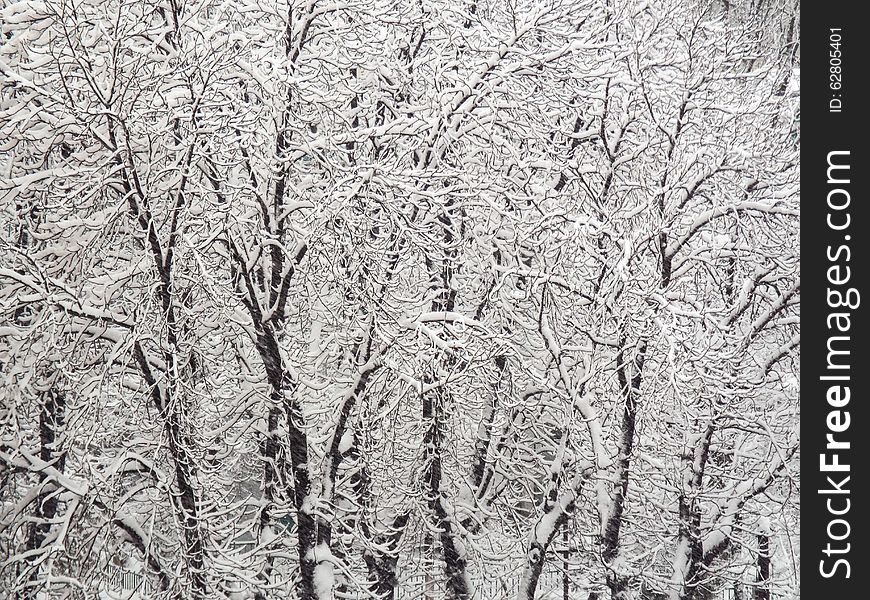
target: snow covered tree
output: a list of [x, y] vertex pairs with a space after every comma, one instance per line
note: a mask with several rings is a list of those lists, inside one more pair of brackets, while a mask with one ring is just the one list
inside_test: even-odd
[[489, 596], [533, 600], [553, 591], [554, 574], [562, 593], [699, 600], [748, 582], [760, 597], [790, 588], [795, 565], [782, 543], [796, 514], [797, 390], [799, 338], [797, 16], [764, 3], [520, 0], [420, 1], [30, 0], [3, 3], [0, 48], [0, 368], [5, 386], [0, 407], [0, 582], [25, 597], [105, 591], [116, 563], [135, 564], [153, 598], [401, 598], [414, 592], [462, 600]]

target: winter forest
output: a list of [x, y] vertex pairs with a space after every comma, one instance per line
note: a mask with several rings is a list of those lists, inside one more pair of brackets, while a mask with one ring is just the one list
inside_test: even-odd
[[7, 600], [791, 600], [799, 598], [799, 128], [800, 19], [795, 0], [0, 0], [0, 598]]

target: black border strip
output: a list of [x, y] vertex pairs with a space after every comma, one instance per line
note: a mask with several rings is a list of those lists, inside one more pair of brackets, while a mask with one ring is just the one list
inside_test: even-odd
[[865, 294], [870, 218], [866, 209], [866, 180], [870, 177], [864, 132], [868, 105], [863, 83], [869, 57], [866, 26], [859, 16], [862, 2], [805, 2], [802, 7], [801, 87], [802, 279], [802, 293], [801, 544], [801, 588], [805, 598], [867, 598], [868, 576], [866, 527], [868, 455], [866, 441], [870, 435], [866, 406], [868, 371], [865, 367], [863, 350], [870, 341], [865, 323], [870, 295]]

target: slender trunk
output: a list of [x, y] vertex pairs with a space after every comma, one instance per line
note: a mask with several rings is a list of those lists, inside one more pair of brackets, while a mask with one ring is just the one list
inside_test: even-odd
[[[457, 537], [456, 526], [447, 510], [445, 493], [442, 488], [443, 474], [443, 451], [447, 412], [454, 401], [444, 385], [422, 393], [422, 416], [426, 429], [424, 435], [424, 467], [423, 482], [428, 505], [434, 517], [434, 526], [438, 534], [444, 562], [447, 582], [447, 597], [451, 600], [469, 600], [472, 594], [471, 585], [467, 575], [467, 561], [464, 547]], [[427, 257], [426, 264], [430, 274], [430, 291], [434, 292], [431, 308], [434, 312], [452, 312], [455, 308], [457, 292], [453, 285], [452, 276], [459, 268], [459, 249], [455, 239], [463, 235], [463, 222], [456, 223], [454, 211], [458, 210], [452, 199], [447, 201], [438, 219], [443, 245], [443, 255], [437, 262]], [[439, 360], [442, 370], [448, 371], [455, 366], [456, 359], [453, 355]], [[433, 372], [423, 378], [430, 385], [438, 380], [438, 372]]]
[[439, 539], [445, 564], [445, 572], [447, 579], [447, 595], [452, 600], [467, 600], [472, 596], [467, 576], [467, 564], [464, 550], [455, 537], [454, 525], [446, 509], [444, 494], [442, 490], [443, 466], [442, 456], [443, 448], [446, 393], [443, 387], [423, 394], [422, 401], [423, 420], [428, 424], [423, 441], [426, 456], [425, 461], [424, 481], [427, 503], [435, 518], [435, 528], [439, 533]]
[[201, 526], [201, 517], [194, 488], [195, 470], [187, 446], [188, 441], [183, 433], [179, 415], [173, 412], [168, 418], [166, 427], [169, 439], [169, 448], [173, 458], [177, 492], [171, 495], [182, 524], [188, 574], [194, 598], [204, 598], [207, 591], [204, 556], [205, 550]]
[[611, 497], [611, 504], [602, 531], [602, 556], [604, 563], [608, 566], [606, 583], [614, 600], [621, 600], [629, 596], [628, 578], [609, 567], [617, 558], [620, 548], [620, 536], [627, 495], [632, 456], [635, 443], [639, 399], [646, 353], [646, 344], [642, 343], [632, 363], [631, 372], [625, 359], [625, 349], [626, 341], [624, 337], [620, 341], [620, 349], [617, 356], [617, 374], [624, 402], [619, 435], [614, 488]]
[[683, 485], [678, 499], [679, 529], [674, 560], [674, 571], [672, 577], [673, 588], [670, 596], [672, 600], [694, 600], [702, 588], [700, 579], [703, 574], [705, 565], [703, 550], [703, 542], [700, 530], [701, 516], [701, 508], [697, 496], [702, 487], [704, 474], [714, 430], [712, 423], [707, 425], [703, 433], [691, 436], [684, 449], [681, 461], [683, 477]]
[[[195, 488], [196, 466], [190, 449], [196, 445], [184, 420], [185, 412], [190, 408], [185, 405], [179, 378], [179, 332], [171, 273], [172, 265], [172, 247], [170, 243], [160, 271], [162, 280], [159, 290], [167, 327], [167, 350], [164, 354], [164, 360], [167, 367], [167, 382], [165, 387], [151, 384], [160, 398], [158, 405], [168, 439], [168, 446], [174, 465], [176, 491], [171, 493], [171, 499], [183, 528], [184, 554], [193, 599], [205, 598], [208, 591], [206, 573], [204, 535], [202, 529], [202, 518]], [[160, 259], [155, 255], [155, 261]]]
[[307, 435], [304, 429], [304, 419], [301, 406], [292, 394], [293, 386], [288, 384], [284, 374], [278, 349], [274, 336], [269, 335], [269, 343], [266, 347], [269, 353], [269, 364], [280, 366], [276, 378], [274, 370], [270, 377], [271, 395], [274, 402], [282, 405], [287, 426], [287, 447], [290, 457], [290, 466], [293, 476], [293, 498], [297, 516], [297, 546], [300, 570], [300, 577], [298, 591], [300, 600], [313, 600], [318, 597], [315, 588], [315, 573], [318, 562], [315, 550], [319, 541], [329, 546], [331, 539], [331, 533], [328, 529], [318, 530], [318, 522], [311, 509], [310, 502], [311, 483], [309, 468], [309, 456]]
[[[62, 434], [66, 418], [66, 398], [64, 393], [52, 388], [42, 394], [43, 402], [40, 412], [39, 425], [40, 448], [39, 453], [40, 460], [53, 466], [60, 472], [64, 473], [65, 461], [65, 452], [59, 447], [62, 442]], [[41, 492], [35, 501], [34, 521], [29, 529], [24, 549], [29, 552], [41, 549], [52, 528], [52, 521], [58, 514], [58, 495], [50, 490]], [[28, 597], [36, 597], [41, 579], [39, 565], [33, 565], [29, 578]], [[46, 486], [49, 477], [43, 472], [38, 475], [40, 488]]]
[[769, 583], [771, 575], [771, 566], [770, 543], [769, 536], [765, 534], [760, 534], [758, 538], [757, 577], [754, 598], [756, 600], [770, 600], [770, 592]]
[[[151, 391], [151, 400], [161, 417], [168, 440], [168, 448], [174, 466], [176, 491], [171, 492], [170, 501], [183, 529], [184, 557], [188, 572], [193, 599], [204, 598], [208, 590], [205, 572], [205, 547], [201, 525], [201, 517], [194, 487], [196, 468], [189, 450], [191, 439], [183, 421], [185, 410], [182, 387], [179, 381], [179, 324], [177, 317], [173, 271], [175, 247], [180, 235], [178, 216], [186, 203], [185, 186], [187, 179], [183, 178], [175, 194], [167, 239], [163, 243], [152, 210], [150, 198], [143, 190], [129, 149], [125, 158], [119, 155], [114, 159], [119, 168], [129, 209], [145, 236], [146, 245], [158, 277], [156, 292], [161, 304], [161, 315], [165, 323], [166, 337], [161, 341], [165, 371], [156, 375], [140, 341], [134, 343], [134, 355], [142, 375]], [[110, 141], [119, 148], [123, 146], [116, 137], [114, 129], [109, 131]], [[185, 164], [189, 165], [192, 159], [193, 145], [185, 156]]]
[[563, 539], [562, 539], [564, 547], [563, 552], [563, 565], [562, 592], [563, 600], [570, 600], [569, 595], [570, 578], [569, 574], [570, 546], [569, 524], [567, 521], [563, 528]]
[[[288, 87], [274, 143], [275, 169], [270, 181], [271, 202], [261, 206], [263, 223], [269, 234], [281, 243], [269, 247], [269, 274], [262, 272], [256, 278], [246, 271], [246, 262], [236, 248], [232, 250], [237, 270], [245, 286], [246, 304], [257, 330], [256, 348], [265, 367], [270, 390], [270, 406], [267, 416], [269, 429], [261, 447], [261, 455], [264, 461], [264, 492], [266, 504], [260, 518], [262, 527], [273, 527], [271, 511], [283, 491], [279, 489], [278, 481], [283, 479], [287, 488], [292, 480], [293, 499], [297, 520], [297, 546], [300, 574], [296, 591], [300, 600], [313, 600], [318, 597], [315, 578], [318, 565], [317, 548], [319, 543], [331, 546], [331, 530], [325, 522], [319, 523], [312, 511], [311, 485], [308, 442], [302, 408], [294, 394], [295, 384], [285, 369], [280, 353], [277, 336], [286, 317], [286, 308], [295, 267], [305, 255], [308, 246], [303, 245], [294, 257], [286, 254], [281, 244], [286, 243], [287, 225], [283, 212], [289, 174], [288, 155], [291, 135], [290, 124], [293, 104], [292, 87]], [[315, 17], [310, 13], [297, 15], [291, 5], [287, 13], [287, 24], [284, 34], [285, 54], [289, 71], [294, 72], [300, 55], [309, 35]], [[267, 301], [264, 305], [274, 307], [273, 314], [265, 319], [259, 307], [261, 299]], [[285, 422], [287, 434], [283, 440], [278, 438], [277, 427], [282, 416]], [[266, 564], [267, 581], [271, 571], [271, 561]], [[301, 28], [296, 26], [297, 17], [301, 19]], [[287, 269], [287, 261], [293, 261]], [[289, 453], [289, 469], [286, 462]]]
[[[263, 324], [258, 334], [256, 346], [265, 367], [270, 389], [270, 427], [273, 418], [277, 421], [278, 415], [272, 411], [281, 410], [287, 427], [285, 443], [290, 460], [289, 470], [292, 474], [293, 486], [293, 500], [297, 518], [297, 545], [300, 573], [298, 589], [300, 600], [313, 600], [318, 597], [315, 588], [315, 573], [318, 562], [315, 550], [319, 542], [329, 546], [332, 532], [326, 527], [319, 527], [310, 505], [311, 482], [310, 478], [308, 442], [301, 408], [293, 393], [295, 386], [285, 374], [277, 340], [270, 324]], [[288, 471], [283, 459], [278, 460], [278, 441], [274, 431], [270, 429], [269, 435], [262, 446], [264, 454], [264, 476], [266, 480], [267, 505], [271, 507], [278, 492], [276, 481], [277, 474]], [[261, 521], [271, 522], [271, 516], [261, 514]]]
[[[245, 260], [237, 247], [230, 242], [236, 280], [242, 287], [246, 296], [244, 303], [257, 329], [255, 347], [264, 366], [269, 387], [269, 409], [266, 416], [268, 430], [261, 444], [265, 505], [260, 514], [260, 527], [265, 530], [273, 526], [275, 504], [284, 491], [279, 484], [283, 480], [287, 488], [291, 480], [293, 485], [292, 497], [297, 519], [297, 545], [300, 573], [297, 590], [300, 600], [312, 600], [316, 598], [315, 575], [317, 564], [318, 525], [312, 511], [308, 443], [301, 406], [295, 396], [295, 384], [286, 371], [278, 344], [276, 328], [281, 327], [289, 291], [289, 282], [294, 272], [292, 266], [285, 274], [284, 261], [291, 260], [280, 252], [270, 254], [272, 276], [261, 280], [247, 270]], [[276, 308], [272, 316], [266, 320], [260, 308], [259, 296], [266, 296]], [[283, 174], [276, 179], [275, 197], [276, 211], [282, 200], [283, 192]], [[292, 260], [297, 265], [305, 255], [307, 248], [304, 244]], [[320, 534], [321, 542], [329, 543], [332, 534], [328, 529]], [[282, 417], [286, 426], [286, 435], [279, 439], [278, 433]], [[267, 582], [272, 570], [271, 559], [267, 559], [265, 570]], [[263, 214], [265, 223], [270, 223], [269, 214]], [[279, 134], [278, 147], [283, 144], [283, 137]], [[282, 237], [284, 229], [279, 229], [277, 236]], [[282, 274], [284, 279], [276, 278], [276, 274]], [[285, 462], [289, 453], [289, 465]]]
[[[245, 303], [257, 328], [255, 347], [264, 366], [269, 387], [269, 409], [266, 416], [268, 430], [261, 444], [265, 504], [260, 515], [260, 529], [267, 530], [273, 527], [275, 505], [292, 483], [292, 497], [297, 519], [297, 545], [300, 573], [297, 590], [300, 600], [312, 600], [317, 597], [315, 586], [315, 573], [318, 562], [316, 548], [319, 542], [329, 546], [331, 534], [328, 524], [324, 522], [318, 527], [317, 519], [312, 513], [308, 442], [302, 409], [294, 393], [296, 385], [285, 370], [274, 327], [280, 326], [281, 318], [273, 317], [274, 322], [265, 322], [258, 306], [258, 287], [250, 273], [243, 270], [245, 263], [237, 249], [232, 249], [238, 277], [243, 283], [248, 297]], [[278, 305], [277, 316], [283, 314], [292, 269], [284, 281], [276, 282], [270, 288]], [[272, 273], [282, 272], [284, 256], [272, 257]], [[268, 557], [264, 572], [268, 582], [272, 569], [272, 561]], [[286, 426], [286, 435], [279, 439], [278, 433], [282, 418]], [[294, 259], [297, 264], [305, 254], [304, 246]], [[259, 289], [260, 293], [269, 294], [269, 290]]]
[[[499, 355], [493, 360], [498, 372], [496, 380], [492, 385], [492, 392], [478, 426], [474, 455], [470, 471], [471, 479], [471, 492], [474, 505], [468, 508], [476, 512], [480, 509], [485, 509], [492, 501], [494, 496], [490, 494], [490, 487], [495, 471], [489, 456], [490, 450], [493, 445], [495, 416], [499, 405], [500, 396], [504, 393], [501, 383], [507, 379], [507, 358], [503, 355]], [[468, 531], [477, 532], [481, 526], [481, 521], [473, 514], [462, 521], [462, 527]]]
[[[268, 537], [270, 541], [275, 534], [274, 519], [274, 507], [282, 496], [280, 484], [283, 480], [284, 469], [283, 456], [279, 456], [280, 445], [278, 439], [278, 429], [282, 414], [281, 401], [279, 394], [273, 389], [270, 394], [270, 405], [267, 416], [267, 431], [260, 445], [260, 451], [263, 462], [263, 492], [265, 501], [261, 509], [259, 517], [259, 526], [261, 537]], [[271, 580], [274, 559], [271, 553], [267, 553], [263, 572], [264, 577], [267, 582]]]
[[564, 526], [575, 508], [577, 498], [582, 484], [601, 463], [600, 424], [594, 410], [583, 397], [585, 384], [575, 388], [562, 359], [562, 352], [553, 329], [548, 321], [545, 311], [544, 294], [542, 298], [539, 319], [539, 330], [551, 355], [557, 366], [559, 377], [566, 390], [573, 399], [572, 405], [586, 421], [596, 459], [583, 468], [580, 468], [563, 493], [559, 494], [560, 481], [565, 475], [563, 460], [569, 437], [570, 429], [566, 428], [562, 432], [558, 450], [553, 459], [550, 470], [550, 479], [547, 486], [543, 511], [531, 531], [527, 556], [527, 562], [518, 595], [518, 600], [534, 600], [538, 583], [549, 545], [560, 527]]
[[400, 541], [409, 520], [409, 513], [404, 513], [396, 517], [393, 521], [390, 530], [377, 536], [373, 539], [376, 549], [368, 549], [364, 554], [364, 560], [368, 570], [370, 582], [369, 590], [378, 598], [385, 600], [395, 600], [398, 581], [398, 556], [396, 552]]
[[182, 401], [182, 393], [179, 388], [178, 373], [176, 323], [171, 288], [168, 282], [170, 264], [160, 262], [160, 269], [163, 281], [159, 291], [163, 303], [168, 332], [166, 345], [173, 350], [165, 353], [163, 358], [167, 367], [165, 383], [158, 381], [145, 355], [145, 351], [139, 342], [134, 343], [134, 353], [141, 372], [151, 392], [152, 402], [160, 414], [168, 441], [168, 448], [174, 469], [174, 490], [170, 492], [170, 502], [182, 526], [183, 554], [188, 574], [192, 598], [197, 599], [206, 597], [207, 591], [205, 551], [202, 521], [195, 488], [196, 468], [190, 449], [193, 443], [183, 419], [186, 408]]
[[471, 476], [472, 490], [476, 498], [480, 498], [485, 494], [484, 483], [484, 477], [487, 471], [488, 463], [488, 455], [492, 439], [494, 421], [501, 391], [501, 383], [505, 378], [507, 360], [504, 355], [500, 355], [495, 358], [494, 362], [497, 369], [497, 380], [493, 385], [490, 400], [486, 407], [478, 428], [474, 456], [472, 463]]
[[583, 479], [583, 473], [571, 482], [569, 490], [559, 495], [555, 495], [546, 502], [543, 513], [538, 519], [530, 534], [529, 547], [526, 557], [527, 562], [517, 595], [517, 600], [534, 600], [545, 561], [548, 548], [560, 529], [566, 527], [569, 519], [575, 510], [577, 494]]

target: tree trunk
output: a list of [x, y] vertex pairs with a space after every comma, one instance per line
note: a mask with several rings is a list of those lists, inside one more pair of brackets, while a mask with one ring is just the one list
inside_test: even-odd
[[423, 394], [422, 401], [422, 415], [427, 428], [423, 440], [425, 451], [424, 483], [428, 505], [435, 519], [434, 525], [439, 534], [439, 539], [445, 564], [445, 572], [447, 580], [447, 597], [451, 600], [468, 600], [471, 596], [467, 578], [467, 564], [463, 548], [456, 543], [454, 525], [444, 505], [445, 499], [442, 489], [442, 459], [446, 394], [443, 387]]
[[702, 540], [700, 531], [701, 519], [700, 506], [696, 497], [702, 486], [705, 468], [709, 457], [709, 450], [714, 431], [713, 424], [708, 424], [703, 433], [692, 435], [684, 448], [681, 462], [684, 485], [680, 492], [678, 501], [679, 521], [679, 533], [676, 545], [677, 550], [674, 559], [674, 571], [671, 582], [676, 584], [671, 594], [672, 600], [695, 600], [701, 588], [699, 579], [705, 567]]
[[570, 546], [569, 524], [567, 521], [563, 528], [563, 542], [564, 546], [563, 553], [563, 563], [562, 592], [563, 600], [570, 600], [569, 593], [570, 578], [569, 574]]
[[396, 552], [399, 543], [409, 519], [409, 513], [404, 513], [394, 519], [389, 531], [375, 537], [373, 541], [377, 544], [378, 550], [367, 550], [363, 556], [368, 570], [371, 583], [369, 589], [375, 596], [384, 600], [394, 600], [396, 596], [396, 589], [398, 585], [398, 556]]
[[[616, 482], [611, 498], [611, 506], [603, 527], [602, 556], [604, 563], [609, 567], [617, 558], [620, 548], [620, 535], [628, 488], [632, 457], [635, 441], [638, 411], [638, 402], [643, 375], [643, 367], [646, 355], [646, 343], [642, 343], [637, 354], [632, 361], [630, 370], [625, 358], [626, 337], [620, 337], [620, 349], [617, 355], [617, 374], [624, 401], [619, 437], [615, 478]], [[608, 567], [606, 581], [613, 600], [623, 600], [628, 598], [628, 579]]]
[[193, 598], [197, 599], [206, 597], [207, 585], [205, 569], [205, 548], [201, 528], [201, 517], [194, 488], [195, 469], [187, 447], [188, 439], [183, 433], [179, 415], [174, 413], [168, 416], [166, 427], [169, 439], [169, 448], [173, 459], [177, 492], [172, 494], [172, 500], [183, 527], [184, 550]]
[[[66, 396], [53, 387], [42, 393], [43, 404], [40, 411], [39, 424], [40, 447], [39, 454], [40, 460], [51, 465], [63, 474], [65, 463], [65, 451], [60, 448], [66, 417]], [[51, 521], [58, 515], [58, 498], [54, 490], [41, 491], [35, 501], [34, 520], [29, 529], [24, 549], [29, 552], [40, 549], [48, 536], [52, 527]], [[40, 583], [40, 567], [33, 563], [29, 579], [27, 598], [35, 598], [38, 592]], [[43, 472], [39, 472], [39, 487], [45, 487], [48, 482], [48, 476]], [[28, 562], [35, 562], [36, 556]]]
[[758, 538], [757, 577], [754, 597], [756, 600], [770, 600], [770, 590], [769, 585], [771, 574], [771, 561], [769, 536], [765, 534], [760, 534]]

